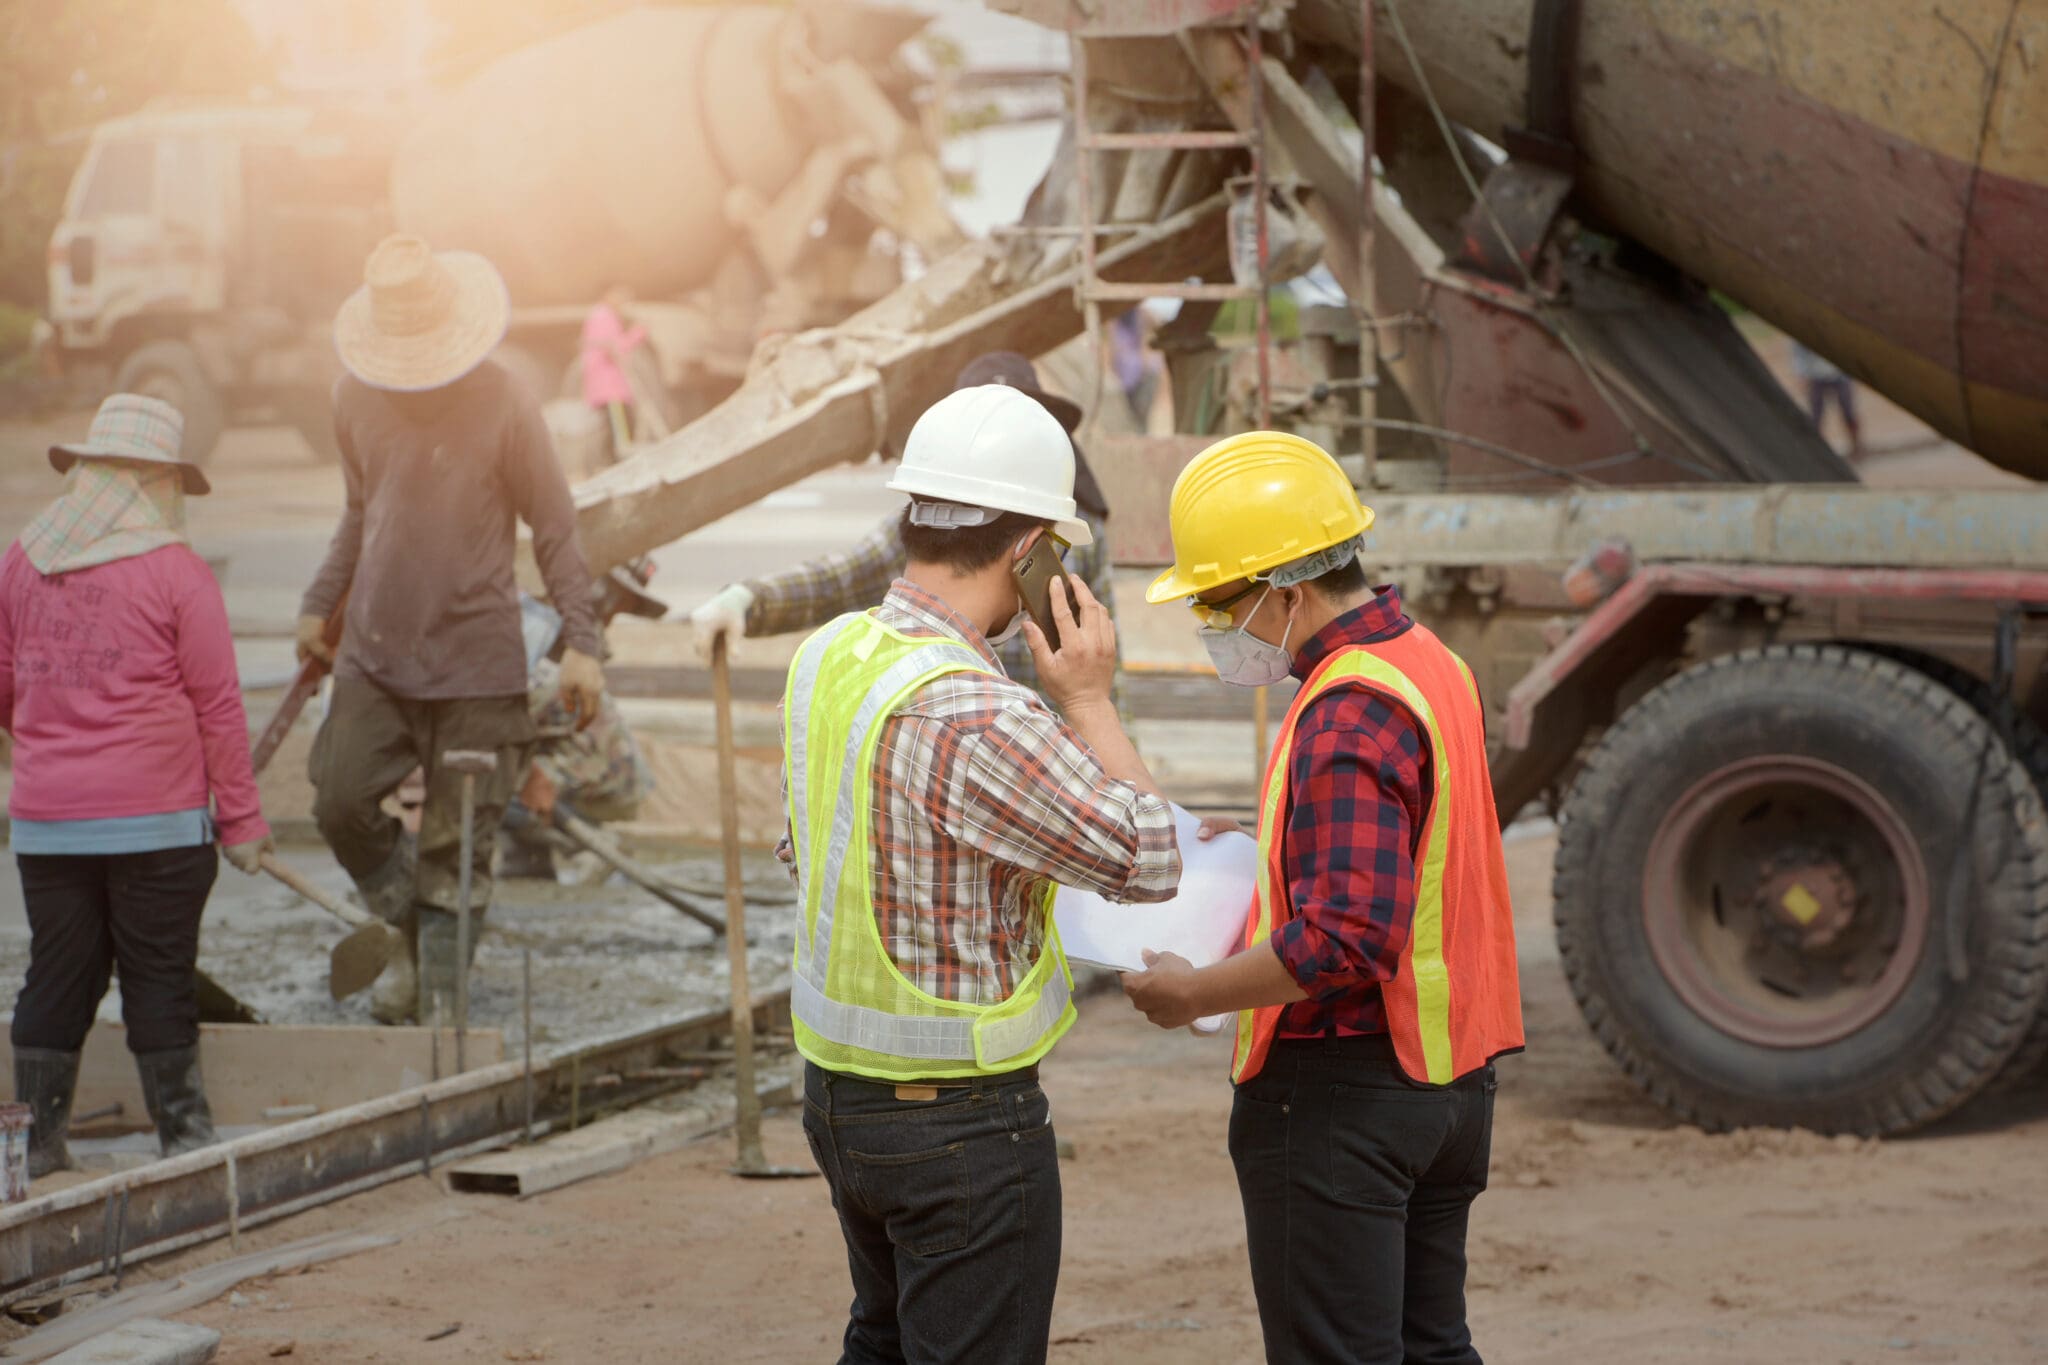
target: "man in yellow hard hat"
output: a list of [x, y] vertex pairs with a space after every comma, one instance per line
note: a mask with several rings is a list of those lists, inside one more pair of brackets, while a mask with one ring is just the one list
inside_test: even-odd
[[1492, 1059], [1523, 1044], [1509, 896], [1487, 763], [1481, 705], [1470, 669], [1434, 635], [1405, 615], [1397, 589], [1370, 587], [1358, 560], [1372, 516], [1330, 455], [1299, 436], [1255, 431], [1217, 442], [1182, 471], [1171, 496], [1175, 564], [1149, 588], [1149, 601], [1187, 600], [1221, 678], [1244, 687], [1302, 680], [1265, 775], [1258, 833], [1262, 870], [1242, 952], [1199, 971], [1174, 955], [1147, 955], [1149, 970], [1125, 976], [1126, 993], [1155, 1024], [1173, 1028], [1214, 1013], [1238, 1011], [1230, 1143], [1245, 1211], [1253, 1282], [1269, 1361], [1477, 1363], [1463, 1307], [1468, 1209], [1487, 1179], [1495, 1080]]
[[[842, 1361], [1043, 1362], [1061, 1251], [1061, 1190], [1053, 1129], [1036, 1067], [1075, 1020], [1071, 979], [1050, 911], [1055, 884], [1091, 889], [1117, 901], [1158, 902], [1175, 893], [1181, 869], [1172, 811], [1122, 730], [1112, 700], [1115, 629], [1084, 581], [1055, 579], [1049, 592], [1058, 650], [1026, 615], [1018, 566], [1050, 537], [1083, 544], [1091, 532], [1077, 514], [1072, 449], [1060, 422], [1017, 388], [989, 384], [955, 391], [918, 418], [890, 487], [910, 496], [898, 525], [908, 561], [877, 609], [841, 615], [806, 640], [791, 666], [784, 702], [790, 860], [802, 890], [790, 1003], [795, 1044], [806, 1059], [804, 1129], [832, 1192], [854, 1290]], [[1030, 645], [1045, 698], [1005, 676], [994, 647], [1021, 631]]]

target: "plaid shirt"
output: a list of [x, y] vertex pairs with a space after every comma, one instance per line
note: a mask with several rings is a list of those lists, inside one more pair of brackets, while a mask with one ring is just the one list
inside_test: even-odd
[[[1310, 997], [1282, 1012], [1279, 1037], [1385, 1033], [1387, 1026], [1380, 984], [1393, 975], [1411, 930], [1417, 895], [1415, 857], [1434, 789], [1426, 736], [1410, 714], [1363, 687], [1338, 687], [1313, 700], [1296, 725], [1282, 851], [1294, 917], [1269, 940], [1279, 957]], [[1310, 639], [1296, 658], [1292, 672], [1303, 681], [1338, 648], [1393, 639], [1410, 628], [1397, 588], [1380, 587], [1374, 600], [1339, 617]]]
[[[745, 635], [755, 637], [814, 630], [840, 615], [868, 609], [881, 601], [908, 561], [901, 535], [900, 514], [890, 514], [849, 550], [822, 555], [781, 573], [742, 584], [755, 595], [746, 617]], [[1062, 558], [1114, 616], [1113, 580], [1103, 524], [1087, 517], [1095, 538], [1091, 546], [1070, 548]], [[1021, 634], [996, 650], [1009, 678], [1036, 691], [1039, 682], [1028, 645]], [[1121, 693], [1115, 698], [1122, 711]]]
[[1043, 943], [1042, 897], [1050, 883], [1090, 889], [1119, 902], [1160, 902], [1175, 894], [1182, 867], [1169, 803], [1108, 776], [1092, 751], [1034, 692], [1006, 678], [981, 633], [944, 603], [907, 581], [896, 581], [876, 613], [880, 621], [911, 636], [956, 638], [984, 657], [991, 671], [949, 673], [923, 686], [889, 717], [875, 754], [870, 788], [872, 903], [883, 946], [913, 986], [938, 998], [980, 1005], [1000, 1003], [1037, 962]]

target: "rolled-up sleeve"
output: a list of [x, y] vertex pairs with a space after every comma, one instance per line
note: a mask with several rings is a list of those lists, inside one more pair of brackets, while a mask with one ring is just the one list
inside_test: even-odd
[[1289, 893], [1295, 915], [1270, 938], [1277, 956], [1312, 1000], [1327, 1001], [1392, 978], [1412, 929], [1416, 901], [1415, 834], [1425, 816], [1424, 743], [1414, 720], [1378, 697], [1354, 692], [1323, 699], [1317, 728], [1297, 732], [1290, 773], [1291, 801], [1285, 839]]
[[965, 724], [929, 719], [919, 723], [946, 727], [934, 746], [954, 771], [930, 788], [929, 816], [954, 839], [1002, 863], [1034, 871], [1062, 885], [1092, 890], [1116, 902], [1155, 903], [1172, 898], [1178, 887], [1182, 863], [1170, 804], [1108, 775], [1090, 747], [1040, 702], [1017, 698], [984, 722]]

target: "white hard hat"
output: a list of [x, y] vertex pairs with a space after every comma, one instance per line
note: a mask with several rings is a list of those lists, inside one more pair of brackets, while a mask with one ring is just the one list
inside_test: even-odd
[[1092, 531], [1077, 517], [1073, 491], [1075, 464], [1071, 442], [1064, 428], [1043, 406], [1014, 387], [993, 384], [957, 390], [928, 408], [911, 430], [899, 468], [887, 487], [925, 501], [923, 524], [956, 526], [982, 524], [1004, 510], [1054, 522], [1054, 533], [1075, 547], [1092, 543]]

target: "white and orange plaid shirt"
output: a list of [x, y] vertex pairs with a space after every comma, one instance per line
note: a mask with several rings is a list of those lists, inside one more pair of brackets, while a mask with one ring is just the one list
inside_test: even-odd
[[[1169, 900], [1178, 888], [1181, 864], [1170, 804], [1108, 775], [1091, 749], [1030, 689], [1009, 679], [981, 632], [938, 599], [900, 578], [875, 613], [881, 622], [912, 637], [957, 639], [981, 656], [989, 671], [948, 673], [923, 686], [888, 718], [875, 754], [869, 792], [873, 907], [882, 943], [897, 967], [917, 989], [943, 999], [984, 1006], [1001, 1002], [1034, 966], [1043, 947], [1043, 920], [1037, 909], [1049, 883], [1093, 890], [1112, 900], [1142, 903]], [[778, 853], [793, 858], [788, 838]]]

